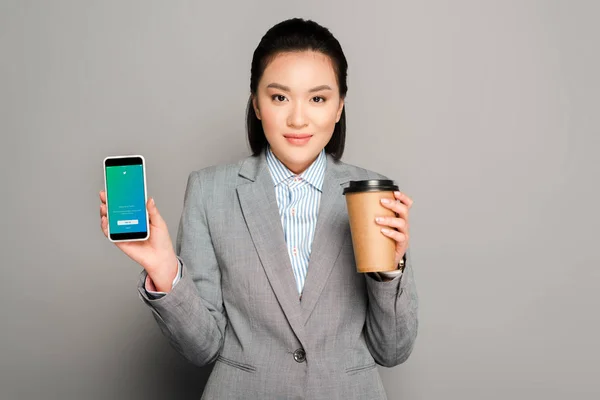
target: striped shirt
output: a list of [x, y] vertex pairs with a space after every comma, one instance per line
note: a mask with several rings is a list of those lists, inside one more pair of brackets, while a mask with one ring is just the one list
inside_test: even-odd
[[324, 148], [319, 154], [315, 161], [303, 172], [297, 175], [288, 169], [272, 152], [269, 145], [266, 152], [267, 164], [273, 180], [282, 225], [286, 243], [298, 291], [301, 295], [307, 271], [318, 214], [326, 164], [326, 154]]

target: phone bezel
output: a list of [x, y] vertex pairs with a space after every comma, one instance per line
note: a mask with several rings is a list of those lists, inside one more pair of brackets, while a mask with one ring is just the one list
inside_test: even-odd
[[[104, 158], [103, 163], [104, 182], [106, 198], [107, 212], [107, 225], [108, 239], [112, 242], [143, 241], [148, 239], [150, 235], [150, 229], [148, 212], [146, 207], [147, 201], [146, 167], [145, 156], [139, 155], [108, 156]], [[138, 165], [140, 164], [139, 160], [141, 160], [144, 184], [144, 201], [146, 224], [146, 232], [138, 232], [111, 234], [110, 231], [110, 217], [108, 199], [107, 181], [106, 170], [107, 166], [134, 165]]]

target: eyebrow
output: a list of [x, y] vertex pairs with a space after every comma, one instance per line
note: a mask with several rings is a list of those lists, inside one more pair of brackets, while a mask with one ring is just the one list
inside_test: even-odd
[[[267, 86], [267, 88], [273, 88], [283, 90], [281, 91], [291, 92], [290, 88], [284, 85], [282, 85], [278, 83], [272, 83]], [[309, 93], [318, 92], [318, 91], [327, 90], [332, 90], [332, 88], [328, 85], [320, 85], [309, 90]]]

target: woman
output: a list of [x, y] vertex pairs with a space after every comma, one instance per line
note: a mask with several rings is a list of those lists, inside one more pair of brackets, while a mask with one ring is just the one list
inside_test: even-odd
[[[417, 297], [408, 249], [408, 213], [413, 201], [407, 196], [396, 192], [396, 202], [384, 205], [399, 216], [378, 221], [384, 234], [396, 240], [396, 260], [401, 269], [384, 274], [357, 274], [343, 189], [350, 180], [386, 179], [380, 174], [341, 162], [345, 138], [345, 109], [347, 62], [338, 42], [327, 29], [311, 21], [292, 19], [277, 24], [265, 34], [253, 55], [251, 71], [251, 93], [247, 113], [247, 131], [253, 155], [234, 164], [210, 167], [190, 173], [174, 252], [167, 227], [151, 198], [148, 203], [151, 234], [148, 241], [115, 244], [143, 267], [138, 289], [142, 299], [150, 308], [161, 329], [173, 346], [191, 362], [201, 366], [217, 361], [203, 393], [203, 399], [383, 399], [387, 398], [375, 364], [391, 367], [404, 362], [411, 353], [417, 333]], [[101, 228], [107, 234], [105, 193], [101, 192]]]

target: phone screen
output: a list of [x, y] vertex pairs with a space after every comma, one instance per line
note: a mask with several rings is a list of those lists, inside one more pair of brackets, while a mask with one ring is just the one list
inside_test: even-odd
[[105, 163], [105, 175], [107, 202], [107, 209], [110, 239], [115, 240], [127, 240], [144, 239], [148, 237], [148, 233], [146, 205], [145, 170], [142, 157], [123, 157], [121, 158], [106, 158]]

